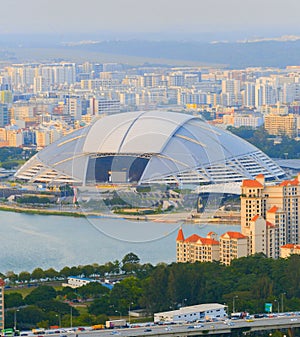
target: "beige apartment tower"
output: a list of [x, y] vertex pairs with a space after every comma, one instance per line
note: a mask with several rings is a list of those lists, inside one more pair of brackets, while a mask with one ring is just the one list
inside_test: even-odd
[[263, 175], [258, 175], [255, 180], [244, 180], [242, 184], [241, 201], [241, 232], [245, 235], [249, 237], [249, 254], [260, 252], [264, 253], [270, 257], [276, 258], [280, 256], [280, 247], [287, 244], [298, 244], [300, 241], [299, 224], [300, 208], [300, 173], [294, 180], [286, 180], [277, 184], [266, 182]]

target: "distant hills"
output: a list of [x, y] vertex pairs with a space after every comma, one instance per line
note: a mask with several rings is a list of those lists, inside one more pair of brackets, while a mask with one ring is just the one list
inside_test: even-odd
[[263, 39], [255, 41], [225, 42], [212, 43], [200, 41], [169, 41], [133, 39], [131, 40], [117, 40], [97, 41], [97, 39], [80, 40], [73, 42], [68, 42], [56, 39], [52, 36], [46, 37], [36, 37], [32, 38], [24, 37], [18, 39], [0, 35], [0, 57], [3, 61], [9, 54], [11, 61], [21, 61], [31, 59], [37, 61], [43, 59], [67, 57], [70, 62], [74, 56], [80, 54], [82, 59], [89, 60], [89, 56], [92, 55], [97, 59], [97, 54], [102, 55], [100, 59], [106, 59], [103, 56], [107, 55], [106, 62], [114, 56], [126, 63], [126, 58], [150, 59], [157, 64], [163, 63], [162, 60], [172, 60], [176, 62], [180, 65], [191, 63], [196, 64], [219, 64], [231, 68], [260, 67], [276, 67], [283, 68], [289, 65], [300, 65], [300, 39]]

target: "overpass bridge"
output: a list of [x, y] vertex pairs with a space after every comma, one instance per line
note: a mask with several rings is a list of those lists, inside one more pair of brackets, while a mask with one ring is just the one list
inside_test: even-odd
[[235, 333], [238, 336], [251, 335], [251, 332], [262, 331], [270, 331], [280, 330], [290, 337], [295, 337], [295, 328], [300, 328], [300, 315], [295, 315], [293, 316], [279, 316], [271, 318], [247, 319], [223, 321], [200, 323], [165, 325], [157, 325], [132, 328], [112, 329], [93, 331], [83, 331], [78, 334], [76, 331], [77, 337], [111, 337], [111, 335], [120, 335], [120, 337], [137, 337], [141, 336], [158, 337], [177, 337], [200, 336], [230, 336]]

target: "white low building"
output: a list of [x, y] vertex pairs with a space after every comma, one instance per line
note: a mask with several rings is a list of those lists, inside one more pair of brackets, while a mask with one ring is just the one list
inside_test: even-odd
[[99, 280], [83, 277], [77, 276], [69, 276], [67, 279], [67, 283], [62, 283], [62, 286], [65, 287], [78, 288], [86, 285], [92, 282], [96, 282], [101, 284], [103, 286], [111, 290], [113, 288], [114, 284], [115, 283], [111, 283], [109, 280], [105, 280], [105, 282], [102, 282]]
[[62, 286], [65, 287], [77, 288], [88, 284], [91, 282], [95, 282], [95, 280], [88, 278], [81, 277], [77, 276], [71, 276], [67, 278], [67, 283], [63, 283]]
[[206, 304], [202, 304], [191, 306], [183, 307], [177, 310], [168, 311], [164, 312], [154, 313], [154, 323], [163, 322], [193, 322], [199, 320], [222, 319], [227, 318], [227, 306], [222, 304], [214, 303], [208, 303]]

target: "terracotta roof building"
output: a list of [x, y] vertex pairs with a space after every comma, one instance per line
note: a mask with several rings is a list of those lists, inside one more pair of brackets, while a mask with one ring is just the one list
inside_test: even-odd
[[177, 247], [177, 262], [197, 262], [195, 261], [203, 262], [210, 262], [219, 260], [219, 242], [212, 238], [208, 237], [204, 238], [194, 234], [185, 239], [181, 228], [180, 227], [176, 241]]
[[[243, 180], [241, 188], [241, 232], [245, 235], [249, 237], [249, 255], [258, 252], [263, 252], [269, 257], [278, 258], [280, 255], [280, 247], [289, 244], [300, 244], [300, 233], [299, 229], [300, 209], [300, 174], [294, 179], [290, 180], [286, 180], [277, 184], [266, 182], [264, 176], [260, 174], [253, 180]], [[257, 217], [261, 217], [258, 223]]]
[[248, 237], [238, 232], [232, 232], [231, 231], [224, 233], [220, 238], [220, 262], [226, 265], [230, 265], [231, 261], [238, 258], [247, 256], [248, 254]]

